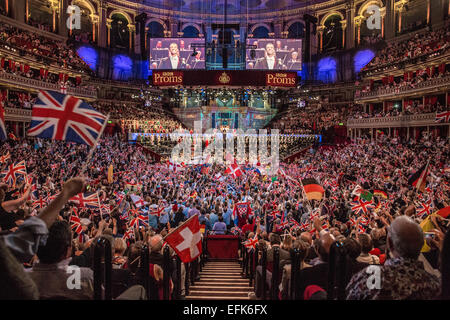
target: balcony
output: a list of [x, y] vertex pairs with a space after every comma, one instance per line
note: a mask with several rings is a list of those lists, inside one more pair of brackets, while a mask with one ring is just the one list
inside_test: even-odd
[[414, 88], [410, 87], [380, 89], [376, 91], [368, 92], [363, 92], [358, 95], [355, 95], [355, 100], [357, 103], [370, 102], [374, 101], [379, 102], [380, 98], [384, 100], [390, 99], [394, 99], [398, 100], [405, 97], [423, 94], [428, 94], [432, 92], [440, 92], [450, 89], [450, 75], [442, 78], [436, 78], [428, 80], [418, 84]]
[[444, 125], [446, 124], [441, 123], [436, 123], [435, 120], [436, 113], [428, 113], [424, 114], [404, 115], [398, 116], [382, 117], [378, 117], [358, 119], [349, 119], [347, 122], [347, 128], [382, 128], [397, 127], [395, 128], [404, 127], [414, 127]]
[[[0, 82], [26, 89], [39, 90], [48, 90], [60, 92], [60, 88], [58, 84], [50, 83], [25, 77], [19, 76], [14, 74], [6, 73], [0, 73]], [[97, 97], [97, 93], [95, 89], [91, 89], [67, 87], [67, 93], [74, 96], [82, 98], [87, 98], [94, 99]]]
[[31, 121], [31, 109], [27, 109], [11, 108], [7, 107], [6, 109], [5, 107], [5, 121], [11, 121], [20, 122], [24, 121], [28, 122]]

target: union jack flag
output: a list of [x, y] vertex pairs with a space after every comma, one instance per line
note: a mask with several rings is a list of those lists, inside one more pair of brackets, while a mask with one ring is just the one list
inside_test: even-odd
[[117, 205], [120, 205], [124, 198], [125, 198], [125, 194], [123, 192], [117, 193], [119, 192], [114, 192], [114, 195], [116, 199], [117, 203]]
[[32, 114], [31, 125], [27, 135], [58, 140], [62, 140], [85, 144], [93, 146], [101, 132], [102, 128], [106, 121], [106, 117], [86, 103], [75, 97], [54, 92], [40, 91], [38, 98], [32, 109]]
[[431, 214], [433, 205], [431, 199], [429, 199], [429, 200], [421, 202], [416, 208], [416, 214], [419, 218], [424, 219]]
[[35, 209], [40, 209], [44, 208], [47, 204], [48, 199], [46, 198], [39, 197], [39, 199], [35, 200], [32, 204], [32, 208]]
[[142, 215], [137, 215], [136, 217], [132, 219], [129, 223], [129, 227], [132, 228], [134, 228], [139, 226], [143, 226], [147, 227], [149, 226], [147, 222], [147, 217], [146, 217]]
[[16, 183], [19, 176], [26, 176], [27, 174], [26, 170], [25, 161], [23, 160], [14, 164], [10, 164], [7, 168], [7, 170], [2, 172], [4, 182], [10, 186], [14, 187]]
[[156, 215], [154, 216], [160, 217], [161, 215], [165, 215], [161, 212], [163, 212], [165, 208], [163, 206], [161, 209], [157, 209], [154, 211], [152, 211], [148, 214], [152, 215]]
[[78, 205], [79, 207], [90, 208], [100, 208], [99, 201], [98, 193], [97, 192], [93, 193], [81, 193], [70, 199], [68, 200]]
[[300, 229], [305, 231], [309, 229], [310, 228], [310, 224], [306, 219], [306, 221], [301, 223], [300, 225]]
[[355, 214], [366, 214], [370, 211], [369, 210], [374, 208], [373, 203], [372, 201], [364, 201], [363, 199], [359, 198], [353, 200], [351, 203], [352, 206], [351, 209]]
[[81, 222], [77, 211], [74, 207], [70, 218], [71, 225], [71, 229], [74, 230], [75, 233], [80, 234], [81, 234], [82, 231], [82, 227]]
[[125, 240], [134, 238], [135, 234], [133, 228], [128, 228], [124, 235], [123, 234], [123, 239]]
[[436, 113], [435, 122], [450, 122], [450, 111], [443, 111], [445, 112]]
[[251, 251], [256, 249], [256, 246], [258, 242], [258, 239], [256, 235], [255, 234], [254, 238], [249, 239], [244, 242], [244, 246], [246, 247], [248, 251]]
[[[10, 154], [8, 151], [8, 153], [2, 156], [0, 156], [0, 163], [6, 163], [6, 161], [10, 159]], [[1, 131], [0, 133], [1, 135]]]
[[7, 135], [5, 125], [5, 120], [4, 116], [5, 112], [3, 106], [3, 100], [0, 104], [0, 141], [6, 140], [7, 139]]

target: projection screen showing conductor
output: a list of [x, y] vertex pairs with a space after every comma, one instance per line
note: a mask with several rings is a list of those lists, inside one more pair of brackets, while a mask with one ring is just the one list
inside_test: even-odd
[[247, 39], [246, 62], [246, 66], [248, 70], [302, 70], [302, 39]]
[[204, 54], [205, 56], [204, 39], [196, 38], [156, 38], [154, 39], [150, 39], [150, 61], [149, 65], [151, 70], [168, 70], [191, 69], [205, 69], [205, 61]]

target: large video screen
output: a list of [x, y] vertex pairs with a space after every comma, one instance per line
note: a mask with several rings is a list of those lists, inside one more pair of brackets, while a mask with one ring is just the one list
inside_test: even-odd
[[[205, 50], [204, 45], [205, 40], [201, 38], [157, 38], [153, 39], [150, 39], [150, 59], [149, 68], [153, 70], [167, 70], [190, 69], [205, 69]], [[196, 43], [199, 47], [195, 47]], [[201, 44], [203, 47], [200, 48]]]
[[246, 68], [250, 70], [302, 70], [302, 39], [247, 39], [246, 62]]

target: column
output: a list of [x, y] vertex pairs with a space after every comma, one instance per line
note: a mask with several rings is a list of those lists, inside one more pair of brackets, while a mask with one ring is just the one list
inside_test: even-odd
[[61, 1], [56, 0], [55, 2], [59, 5], [58, 8], [59, 15], [58, 28], [58, 33], [66, 38], [68, 34], [67, 21], [68, 17], [67, 10], [69, 3], [68, 5], [68, 0], [59, 0]]
[[[211, 43], [212, 41], [212, 37], [213, 33], [212, 28], [210, 23], [209, 22], [206, 26], [206, 39], [207, 43]], [[245, 30], [246, 33], [246, 30], [247, 32], [246, 27], [241, 27], [241, 34], [242, 32], [242, 28], [246, 29]]]
[[[100, 2], [99, 7], [99, 22], [98, 24], [99, 28], [98, 41], [98, 45], [101, 47], [107, 47], [108, 43], [109, 43], [108, 38], [109, 29], [107, 26], [107, 6], [105, 2]], [[109, 24], [110, 25], [111, 21]]]
[[347, 47], [345, 45], [346, 36], [347, 20], [342, 20], [341, 22], [340, 20], [342, 31], [342, 48], [343, 48]]
[[90, 17], [92, 25], [92, 40], [93, 42], [97, 42], [97, 38], [99, 22], [99, 16], [94, 14], [91, 14]]
[[380, 8], [381, 22], [381, 35], [383, 39], [385, 36], [385, 23], [386, 19], [385, 21], [386, 11], [386, 7], [382, 7], [384, 8]]
[[319, 52], [322, 52], [323, 48], [323, 38], [324, 26], [317, 26], [317, 31], [319, 46]]
[[247, 27], [245, 26], [240, 26], [240, 30], [239, 28], [240, 34], [240, 42], [243, 43], [244, 43], [245, 39], [246, 39]]
[[360, 44], [361, 36], [361, 25], [364, 17], [362, 16], [358, 16], [354, 18], [354, 22], [356, 29], [356, 42], [358, 46]]
[[129, 36], [129, 51], [132, 52], [133, 52], [133, 40], [136, 29], [136, 28], [135, 24], [128, 24]]
[[168, 36], [172, 36], [175, 37], [177, 35], [178, 31], [178, 22], [174, 21], [170, 21], [170, 35]]
[[427, 0], [427, 24], [429, 24], [431, 20], [431, 5], [430, 0]]
[[148, 37], [149, 31], [149, 27], [145, 27], [145, 49], [147, 52], [148, 46], [148, 39], [149, 35]]
[[398, 28], [397, 30], [399, 34], [402, 30], [402, 13], [404, 10], [404, 6], [402, 2], [401, 5], [400, 3], [397, 9], [398, 15]]
[[274, 25], [274, 33], [276, 38], [281, 38], [282, 36], [283, 27], [283, 23], [281, 22], [276, 22]]
[[386, 8], [385, 27], [385, 31], [386, 39], [390, 39], [395, 37], [395, 0], [386, 0]]
[[112, 19], [108, 18], [106, 20], [107, 36], [107, 47], [110, 47], [111, 45], [111, 31], [112, 25], [111, 27]]
[[346, 20], [348, 24], [347, 28], [346, 29], [347, 33], [346, 34], [346, 49], [350, 49], [354, 47], [355, 41], [355, 29], [354, 25], [355, 9], [355, 5], [353, 1], [349, 2], [351, 3], [346, 4]]
[[22, 125], [22, 137], [26, 137], [26, 122], [23, 122]]

